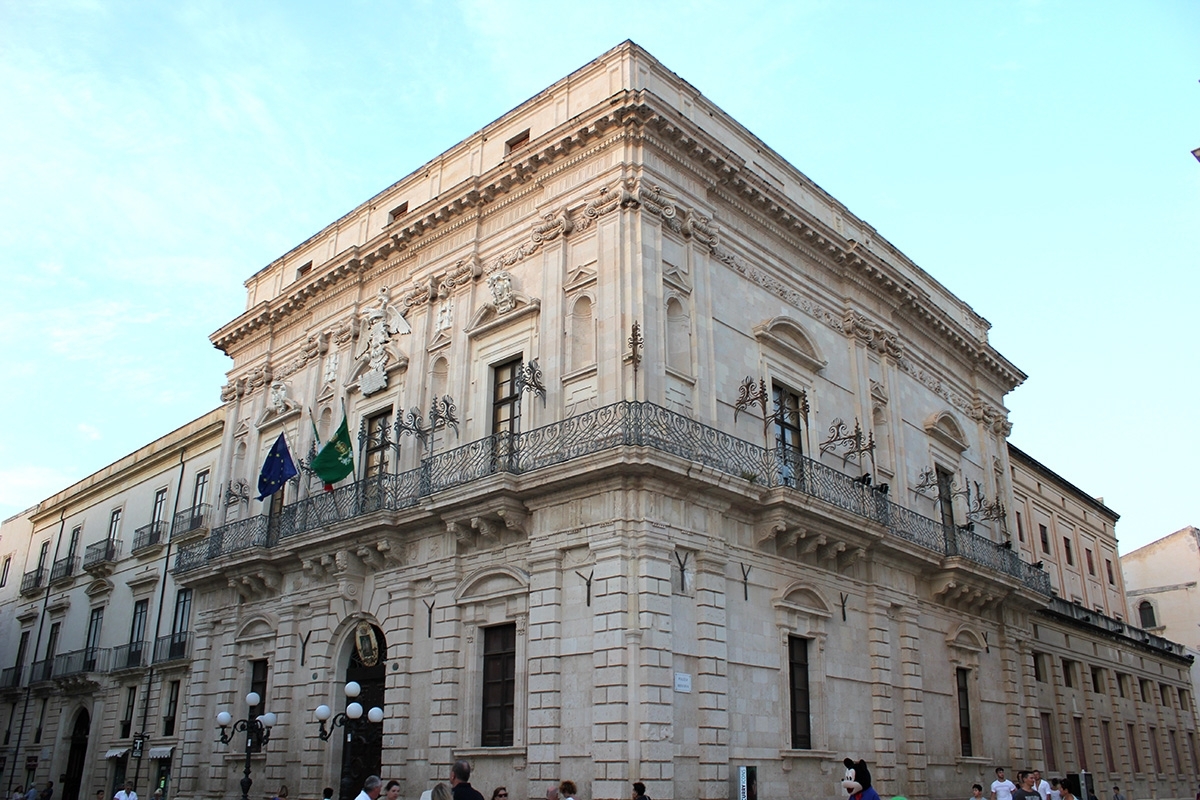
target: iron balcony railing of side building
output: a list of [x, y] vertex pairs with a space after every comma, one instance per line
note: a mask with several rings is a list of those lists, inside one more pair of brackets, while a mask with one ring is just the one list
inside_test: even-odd
[[173, 518], [171, 528], [171, 538], [183, 536], [196, 531], [208, 528], [210, 524], [211, 514], [211, 504], [203, 503], [176, 513]]
[[171, 661], [186, 659], [190, 657], [192, 638], [191, 632], [185, 631], [158, 637], [155, 642], [153, 656], [153, 663], [158, 664]]
[[87, 569], [118, 561], [122, 542], [118, 539], [107, 539], [88, 546], [85, 551], [83, 567]]
[[136, 529], [132, 544], [131, 553], [136, 554], [146, 549], [162, 543], [167, 537], [168, 525], [165, 520], [158, 520]]
[[13, 666], [3, 669], [0, 673], [0, 689], [10, 689], [20, 687], [24, 671], [22, 666]]
[[24, 595], [38, 592], [46, 585], [47, 571], [43, 566], [37, 569], [24, 573], [19, 591]]
[[54, 561], [51, 569], [50, 578], [51, 584], [73, 577], [79, 571], [79, 556], [71, 556]]
[[93, 672], [108, 672], [109, 666], [110, 648], [86, 648], [54, 656], [53, 677], [62, 677]]
[[132, 642], [113, 648], [109, 669], [114, 672], [123, 670], [136, 669], [147, 666], [147, 656], [150, 650], [149, 643], [143, 640]]
[[53, 675], [54, 657], [34, 661], [31, 666], [29, 680], [31, 684], [50, 680]]
[[1142, 644], [1148, 645], [1159, 650], [1165, 650], [1181, 657], [1187, 657], [1185, 646], [1124, 622], [1108, 616], [1100, 611], [1091, 610], [1079, 604], [1060, 597], [1053, 597], [1048, 609], [1052, 613], [1078, 621]]
[[952, 528], [891, 501], [884, 491], [797, 452], [761, 447], [649, 402], [627, 401], [596, 409], [525, 433], [499, 433], [423, 459], [417, 469], [372, 477], [286, 505], [277, 516], [255, 516], [215, 528], [207, 539], [181, 546], [174, 566], [177, 574], [188, 572], [222, 556], [256, 547], [273, 547], [286, 538], [379, 510], [399, 510], [417, 505], [423, 497], [498, 473], [524, 474], [618, 447], [643, 447], [670, 454], [765, 488], [786, 487], [821, 500], [847, 512], [883, 524], [891, 534], [941, 555], [960, 557], [1018, 579], [1027, 587], [1049, 597], [1052, 593], [1047, 573], [1021, 560], [1012, 550], [964, 528]]

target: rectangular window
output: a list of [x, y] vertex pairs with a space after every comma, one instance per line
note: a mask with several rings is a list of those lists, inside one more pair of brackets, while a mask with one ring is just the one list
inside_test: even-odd
[[126, 693], [126, 699], [124, 716], [120, 722], [120, 738], [130, 738], [132, 731], [132, 723], [136, 706], [137, 690], [137, 686], [128, 686]]
[[956, 669], [958, 712], [962, 757], [972, 757], [973, 753], [972, 746], [972, 736], [969, 703], [969, 680], [970, 670], [961, 667]]
[[1154, 769], [1156, 773], [1163, 774], [1164, 772], [1157, 740], [1157, 729], [1154, 727], [1148, 727], [1148, 735]]
[[1122, 699], [1127, 697], [1127, 684], [1129, 680], [1129, 676], [1125, 674], [1117, 673], [1117, 686], [1119, 695]]
[[1070, 538], [1064, 536], [1063, 539], [1064, 553], [1065, 561], [1068, 566], [1074, 566], [1074, 561], [1072, 547]]
[[1024, 543], [1025, 541], [1025, 536], [1023, 527], [1022, 516], [1020, 512], [1015, 512], [1016, 526], [1017, 526], [1019, 542]]
[[1177, 734], [1175, 730], [1168, 729], [1168, 739], [1173, 763], [1177, 774], [1184, 775], [1183, 765], [1180, 759], [1177, 740]]
[[530, 129], [525, 129], [506, 141], [505, 146], [505, 154], [506, 156], [512, 152], [528, 144], [530, 140]]
[[481, 747], [511, 747], [514, 740], [516, 629], [515, 623], [484, 628]]
[[1105, 689], [1104, 674], [1104, 669], [1100, 667], [1091, 667], [1091, 673], [1093, 692], [1100, 694], [1104, 693]]
[[197, 508], [205, 504], [207, 496], [207, 489], [209, 482], [209, 470], [204, 470], [196, 475], [194, 487], [192, 507]]
[[1073, 725], [1074, 741], [1078, 763], [1083, 770], [1089, 769], [1088, 762], [1086, 744], [1083, 733], [1083, 722], [1082, 717], [1073, 717]]
[[1145, 679], [1140, 679], [1139, 684], [1141, 699], [1142, 703], [1148, 703], [1152, 702], [1151, 698], [1152, 690], [1150, 681]]
[[53, 666], [51, 663], [57, 653], [57, 648], [61, 627], [61, 623], [55, 622], [51, 625], [46, 653], [47, 669], [47, 673], [42, 677], [49, 677]]
[[14, 665], [18, 670], [23, 667], [28, 648], [30, 637], [30, 631], [26, 630], [21, 633], [17, 650], [16, 658]]
[[1160, 704], [1165, 707], [1171, 707], [1171, 689], [1169, 685], [1164, 683], [1159, 683], [1160, 695]]
[[774, 411], [775, 443], [776, 453], [780, 463], [781, 477], [786, 486], [795, 486], [802, 469], [803, 448], [802, 443], [802, 429], [804, 402], [799, 392], [790, 389], [777, 383], [772, 383], [772, 396]]
[[44, 698], [41, 703], [38, 721], [33, 740], [35, 744], [42, 742], [43, 731], [48, 703], [48, 698]]
[[192, 589], [188, 588], [181, 588], [177, 592], [172, 624], [172, 634], [178, 634], [188, 632], [190, 624], [190, 613], [192, 605]]
[[1051, 551], [1049, 533], [1046, 525], [1039, 524], [1039, 529], [1042, 552], [1048, 555]]
[[808, 640], [797, 636], [789, 636], [789, 676], [791, 719], [791, 749], [811, 749], [811, 716], [809, 682]]
[[163, 736], [173, 736], [175, 732], [177, 712], [180, 688], [180, 681], [176, 680], [169, 683], [167, 689], [167, 693], [165, 709], [163, 720], [162, 733]]
[[[268, 668], [268, 661], [263, 659], [249, 661], [250, 684], [249, 691], [257, 693], [260, 699], [259, 704], [250, 708], [249, 713], [249, 719], [255, 719], [266, 711]], [[252, 742], [250, 746], [251, 752], [261, 752], [262, 748], [261, 742]]]
[[1033, 657], [1034, 675], [1037, 682], [1045, 682], [1044, 662], [1045, 654], [1034, 652]]
[[297, 268], [296, 273], [296, 279], [298, 280], [311, 273], [313, 266], [313, 261], [309, 261]]
[[519, 432], [520, 396], [518, 382], [523, 360], [519, 357], [493, 367], [492, 434]]
[[91, 671], [95, 669], [104, 613], [104, 607], [98, 607], [91, 610], [85, 643], [85, 670]]
[[1103, 745], [1107, 768], [1110, 773], [1114, 773], [1118, 771], [1118, 766], [1114, 758], [1111, 734], [1111, 723], [1106, 720], [1101, 722], [1101, 730]]
[[4, 560], [2, 570], [0, 570], [0, 587], [4, 587], [7, 583], [8, 576], [10, 571], [12, 558], [11, 556], [7, 556]]
[[369, 478], [381, 476], [388, 472], [388, 456], [391, 447], [390, 434], [392, 423], [392, 409], [388, 408], [369, 417], [366, 422], [365, 465], [364, 477]]
[[1179, 705], [1180, 709], [1186, 711], [1190, 710], [1189, 699], [1189, 694], [1187, 690], [1179, 687], [1178, 692]]
[[388, 219], [389, 223], [393, 222], [407, 214], [409, 205], [406, 200], [399, 205], [395, 207], [389, 212]]
[[1048, 772], [1053, 773], [1058, 770], [1055, 748], [1054, 746], [1055, 738], [1053, 734], [1053, 724], [1049, 713], [1043, 713], [1040, 715], [1042, 740], [1045, 751], [1046, 765]]
[[1110, 559], [1105, 559], [1106, 566], [1107, 580], [1109, 585], [1115, 586], [1115, 578], [1112, 560]]
[[1188, 732], [1187, 736], [1189, 753], [1191, 758], [1193, 772], [1200, 769], [1200, 756], [1198, 756], [1194, 732]]
[[38, 564], [37, 568], [39, 571], [44, 569], [49, 556], [49, 540], [42, 542], [39, 553]]
[[1089, 575], [1094, 576], [1096, 575], [1093, 552], [1089, 549], [1085, 549], [1086, 562]]
[[156, 524], [165, 520], [168, 490], [164, 487], [156, 491], [153, 507], [152, 518], [152, 523]]
[[1068, 659], [1063, 659], [1062, 663], [1065, 688], [1075, 688], [1075, 668], [1076, 662]]
[[120, 531], [120, 527], [122, 515], [122, 508], [117, 508], [112, 510], [110, 517], [110, 522], [108, 536], [108, 541], [114, 541], [118, 538]]
[[131, 646], [142, 642], [145, 636], [148, 613], [148, 599], [143, 599], [135, 602], [131, 624], [129, 642]]
[[938, 489], [938, 500], [941, 522], [946, 528], [953, 528], [955, 524], [954, 519], [953, 496], [953, 475], [947, 470], [939, 466], [935, 466]]
[[67, 556], [68, 559], [74, 559], [78, 554], [78, 552], [82, 529], [81, 526], [76, 526], [72, 529], [69, 541]]
[[1135, 773], [1142, 773], [1139, 751], [1140, 746], [1137, 737], [1135, 724], [1127, 724], [1126, 731], [1127, 746], [1130, 754], [1132, 771]]

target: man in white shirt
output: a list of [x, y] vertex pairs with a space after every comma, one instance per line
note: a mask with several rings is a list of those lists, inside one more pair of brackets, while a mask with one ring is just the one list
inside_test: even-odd
[[1012, 800], [1012, 795], [1016, 788], [1015, 784], [1005, 778], [1005, 773], [1003, 769], [998, 767], [995, 771], [996, 779], [991, 785], [991, 800]]
[[114, 796], [114, 800], [138, 800], [138, 795], [133, 789], [133, 784], [127, 780], [123, 790], [117, 792]]
[[356, 799], [357, 800], [377, 800], [382, 790], [382, 781], [380, 777], [375, 775], [370, 775], [365, 779], [363, 787]]
[[1050, 785], [1048, 781], [1044, 780], [1039, 769], [1033, 769], [1034, 784], [1033, 788], [1040, 796], [1042, 800], [1047, 800], [1050, 792]]

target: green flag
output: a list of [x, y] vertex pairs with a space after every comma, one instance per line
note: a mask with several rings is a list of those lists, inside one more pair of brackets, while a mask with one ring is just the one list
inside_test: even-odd
[[346, 414], [333, 438], [326, 443], [310, 464], [310, 467], [324, 483], [325, 491], [332, 491], [334, 484], [353, 472], [353, 453]]

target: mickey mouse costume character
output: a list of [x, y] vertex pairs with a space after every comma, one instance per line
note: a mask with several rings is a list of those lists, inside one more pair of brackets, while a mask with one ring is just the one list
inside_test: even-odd
[[844, 763], [846, 770], [842, 783], [851, 800], [880, 800], [880, 796], [872, 786], [871, 774], [864, 760], [855, 762], [848, 758], [844, 758]]

